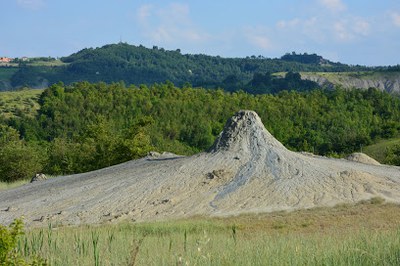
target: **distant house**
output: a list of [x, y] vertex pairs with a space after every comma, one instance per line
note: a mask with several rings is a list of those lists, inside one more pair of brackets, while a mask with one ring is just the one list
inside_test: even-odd
[[3, 63], [9, 63], [14, 59], [7, 57], [0, 57], [0, 62]]
[[20, 59], [24, 62], [29, 61], [29, 58], [27, 57], [23, 57]]

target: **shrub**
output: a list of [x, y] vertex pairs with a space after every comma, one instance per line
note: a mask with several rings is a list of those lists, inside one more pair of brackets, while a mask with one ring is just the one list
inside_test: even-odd
[[18, 238], [24, 234], [24, 225], [22, 219], [17, 219], [8, 227], [0, 225], [0, 265], [6, 265], [4, 266], [13, 265], [22, 265], [20, 266], [29, 265], [47, 265], [46, 261], [41, 258], [37, 256], [34, 257], [31, 262], [26, 261], [21, 254], [20, 255], [17, 248]]

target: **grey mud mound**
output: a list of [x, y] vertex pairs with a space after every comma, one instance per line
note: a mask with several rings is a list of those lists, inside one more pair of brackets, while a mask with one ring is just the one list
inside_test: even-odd
[[60, 177], [33, 183], [14, 189], [0, 192], [0, 223], [8, 225], [13, 219], [24, 215], [26, 223], [32, 226], [47, 226], [48, 223], [64, 225], [103, 223], [112, 223], [126, 220], [131, 221], [138, 221], [183, 218], [196, 215], [217, 216], [233, 215], [252, 212], [266, 212], [335, 205], [339, 203], [350, 203], [379, 196], [390, 202], [400, 202], [400, 167], [365, 164], [342, 159], [332, 159], [289, 151], [267, 131], [256, 113], [251, 111], [240, 111], [229, 119], [223, 131], [208, 152], [189, 157], [183, 157], [168, 153], [161, 154], [153, 153], [144, 158], [88, 173]]
[[346, 159], [351, 161], [358, 162], [366, 164], [377, 165], [381, 165], [379, 162], [367, 155], [363, 153], [353, 153], [346, 158]]

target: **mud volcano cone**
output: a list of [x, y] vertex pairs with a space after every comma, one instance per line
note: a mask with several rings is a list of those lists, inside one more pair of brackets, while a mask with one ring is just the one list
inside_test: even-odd
[[307, 162], [301, 160], [299, 155], [286, 149], [283, 145], [268, 132], [256, 112], [245, 110], [241, 110], [228, 120], [223, 130], [210, 149], [209, 152], [216, 155], [225, 155], [229, 153], [243, 163], [236, 175], [238, 179], [247, 181], [254, 177], [270, 178], [277, 179], [291, 177], [301, 174], [302, 169]]
[[221, 151], [227, 151], [241, 153], [253, 153], [263, 149], [274, 149], [285, 150], [284, 146], [271, 135], [265, 128], [260, 118], [255, 111], [242, 110], [238, 112], [228, 120], [223, 130], [210, 149], [210, 152], [215, 153]]
[[[241, 110], [228, 120], [223, 130], [210, 149], [209, 152], [217, 158], [230, 156], [236, 159], [239, 166], [229, 183], [224, 186], [218, 193], [213, 204], [227, 197], [231, 197], [241, 191], [245, 190], [249, 194], [248, 186], [254, 186], [251, 184], [260, 183], [258, 185], [266, 188], [265, 192], [268, 192], [275, 184], [278, 180], [287, 179], [297, 179], [302, 177], [305, 165], [309, 170], [313, 168], [306, 158], [288, 150], [266, 130], [260, 118], [256, 112], [247, 110]], [[269, 188], [266, 187], [269, 183]]]

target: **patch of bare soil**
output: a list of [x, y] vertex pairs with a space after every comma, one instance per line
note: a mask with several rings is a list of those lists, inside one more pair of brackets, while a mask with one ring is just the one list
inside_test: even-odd
[[351, 161], [358, 162], [366, 164], [376, 165], [380, 165], [380, 163], [374, 159], [367, 155], [363, 153], [353, 153], [346, 158], [346, 159]]

